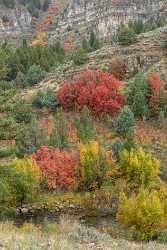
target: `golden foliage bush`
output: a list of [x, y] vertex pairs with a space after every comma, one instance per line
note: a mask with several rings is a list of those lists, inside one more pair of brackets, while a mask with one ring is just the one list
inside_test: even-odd
[[131, 149], [131, 151], [123, 150], [123, 151], [120, 156], [120, 163], [121, 169], [123, 173], [128, 179], [132, 181], [136, 184], [140, 186], [140, 185], [144, 185], [146, 186], [148, 185], [157, 178], [158, 173], [160, 166], [160, 161], [154, 158], [151, 154], [145, 153], [143, 149], [141, 148], [137, 148], [139, 149]]
[[143, 240], [147, 240], [151, 239], [157, 235], [159, 231], [163, 229], [167, 224], [167, 217], [165, 213], [165, 204], [159, 197], [159, 196], [158, 192], [154, 191], [153, 190], [150, 194], [147, 190], [141, 189], [138, 195], [133, 195], [129, 198], [126, 197], [124, 193], [121, 193], [120, 197], [118, 213], [117, 214], [117, 220], [127, 228], [133, 228], [137, 238]]
[[21, 202], [31, 201], [34, 197], [38, 190], [39, 192], [41, 177], [41, 172], [39, 168], [31, 158], [26, 158], [14, 161], [11, 165], [11, 169], [13, 169], [12, 173], [9, 179], [8, 179], [11, 191], [13, 198], [16, 202]]
[[78, 147], [79, 157], [80, 161], [79, 172], [79, 189], [82, 190], [94, 190], [101, 187], [107, 176], [107, 172], [111, 169], [112, 164], [112, 160], [110, 159], [108, 154], [104, 150], [100, 148], [98, 142], [94, 141], [91, 142], [86, 144], [79, 144]]

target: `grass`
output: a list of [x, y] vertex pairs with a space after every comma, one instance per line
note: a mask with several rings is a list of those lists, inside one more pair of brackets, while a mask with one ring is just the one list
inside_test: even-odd
[[47, 231], [38, 226], [34, 226], [34, 225], [30, 223], [26, 223], [19, 227], [14, 226], [12, 223], [0, 223], [0, 243], [1, 249], [16, 250], [22, 249], [27, 250], [85, 250], [94, 249], [111, 250], [109, 249], [118, 250], [122, 250], [126, 249], [131, 250], [160, 250], [167, 249], [167, 246], [159, 244], [154, 243], [142, 244], [131, 243], [127, 241], [123, 240], [116, 240], [112, 239], [109, 235], [100, 233], [95, 229], [90, 227], [82, 226], [77, 222], [68, 218], [62, 218], [57, 226], [50, 225], [46, 227], [51, 230]]
[[2, 158], [11, 156], [15, 156], [16, 150], [15, 146], [7, 146], [3, 147], [0, 147], [0, 158]]

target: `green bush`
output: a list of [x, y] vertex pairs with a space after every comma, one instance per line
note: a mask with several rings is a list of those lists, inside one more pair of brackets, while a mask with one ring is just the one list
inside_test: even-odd
[[91, 51], [90, 50], [90, 45], [88, 41], [86, 40], [88, 39], [83, 39], [82, 44], [82, 49], [87, 52]]
[[40, 108], [46, 107], [47, 108], [52, 110], [56, 108], [58, 105], [58, 101], [57, 101], [55, 93], [51, 89], [47, 89], [46, 91], [39, 90], [35, 96], [33, 97], [32, 104], [37, 107]]
[[96, 51], [96, 50], [100, 49], [101, 45], [100, 47], [100, 42], [95, 33], [92, 31], [90, 34], [89, 44], [90, 48], [90, 51]]
[[72, 59], [75, 65], [80, 65], [84, 64], [88, 61], [88, 57], [86, 52], [82, 49], [79, 50], [72, 55]]
[[127, 102], [135, 116], [142, 117], [146, 117], [149, 115], [148, 98], [148, 90], [149, 92], [148, 82], [145, 76], [142, 72], [139, 72], [135, 77], [135, 79], [129, 83], [128, 89], [128, 93]]
[[115, 131], [120, 135], [125, 138], [132, 138], [134, 134], [134, 126], [135, 124], [134, 115], [133, 113], [128, 106], [124, 106], [121, 111], [116, 120], [116, 124]]
[[10, 188], [9, 180], [11, 177], [13, 173], [13, 169], [10, 168], [12, 167], [5, 165], [0, 165], [0, 200], [1, 204], [3, 202], [7, 202], [11, 199], [11, 195]]
[[42, 145], [47, 145], [48, 143], [48, 139], [45, 131], [40, 127], [38, 122], [37, 120], [33, 118], [30, 124], [23, 126], [18, 130], [16, 135], [16, 139], [17, 155], [20, 157], [31, 154], [38, 149]]
[[85, 143], [90, 141], [94, 139], [95, 137], [95, 131], [93, 119], [92, 115], [91, 115], [89, 110], [86, 107], [81, 111], [80, 115], [75, 115], [74, 120], [73, 118], [73, 123], [76, 129], [77, 133], [77, 135], [80, 141]]
[[111, 150], [112, 150], [113, 155], [114, 159], [119, 160], [120, 158], [120, 154], [123, 150], [125, 147], [125, 145], [123, 141], [119, 140], [115, 140], [107, 147]]
[[17, 125], [15, 119], [10, 116], [9, 117], [3, 116], [5, 117], [0, 118], [0, 139], [3, 140], [7, 140], [15, 138], [17, 129]]
[[98, 38], [94, 32], [95, 31], [91, 31], [88, 41], [85, 37], [85, 39], [83, 39], [82, 44], [82, 49], [86, 52], [90, 52], [95, 51], [99, 49], [100, 49], [101, 45], [101, 44]]
[[0, 112], [6, 114], [4, 113], [8, 114], [12, 111], [14, 102], [15, 102], [16, 89], [14, 88], [10, 88], [12, 89], [1, 90], [0, 88]]
[[28, 123], [31, 121], [32, 117], [32, 113], [31, 106], [23, 99], [18, 98], [18, 99], [14, 105], [13, 108], [13, 115], [17, 122], [19, 123], [23, 122]]
[[23, 159], [14, 161], [10, 164], [6, 165], [0, 165], [0, 202], [4, 201], [9, 203], [16, 204], [18, 203], [22, 205], [23, 202], [32, 201], [36, 194], [40, 178], [40, 173], [38, 167], [34, 166], [32, 160], [28, 158]]
[[17, 209], [16, 207], [7, 207], [5, 203], [4, 205], [1, 205], [0, 208], [0, 219], [3, 220], [15, 219], [16, 218], [18, 214]]
[[10, 156], [14, 156], [16, 152], [16, 150], [15, 146], [2, 146], [4, 147], [0, 147], [0, 158], [9, 157]]
[[56, 148], [63, 149], [69, 146], [69, 142], [68, 137], [69, 136], [67, 123], [67, 119], [65, 115], [62, 110], [63, 109], [61, 109], [57, 111], [54, 118], [54, 128], [51, 135], [50, 136], [50, 145]]
[[15, 88], [15, 82], [13, 81], [9, 81], [1, 80], [0, 83], [0, 90], [4, 90], [2, 91], [13, 89], [11, 88]]
[[36, 196], [37, 190], [39, 187], [40, 173], [38, 167], [33, 165], [33, 161], [29, 158], [25, 158], [23, 159], [14, 161], [11, 165], [12, 170], [13, 170], [12, 174], [8, 180], [10, 187], [10, 191], [14, 202], [19, 203], [22, 207], [23, 202], [29, 202], [33, 200], [34, 200], [35, 196]]
[[17, 87], [21, 87], [22, 88], [26, 87], [26, 77], [24, 73], [20, 72], [18, 72], [15, 80]]
[[164, 124], [165, 120], [165, 112], [164, 111], [160, 111], [159, 116], [159, 127], [162, 128]]
[[29, 69], [26, 75], [26, 80], [29, 85], [32, 86], [38, 83], [43, 79], [46, 77], [46, 72], [43, 70], [42, 70], [40, 66], [36, 65], [32, 65]]
[[135, 20], [134, 22], [130, 22], [128, 25], [129, 28], [134, 29], [132, 30], [136, 33], [134, 34], [139, 34], [144, 32], [145, 26], [142, 20]]
[[120, 45], [129, 45], [135, 42], [136, 40], [136, 35], [133, 29], [128, 27], [128, 26], [123, 25], [118, 29], [117, 36], [117, 40]]

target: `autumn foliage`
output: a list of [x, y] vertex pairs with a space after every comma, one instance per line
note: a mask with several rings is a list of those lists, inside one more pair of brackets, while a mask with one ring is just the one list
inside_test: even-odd
[[120, 155], [120, 162], [121, 170], [124, 175], [130, 181], [134, 181], [134, 183], [140, 186], [144, 185], [147, 186], [157, 178], [160, 165], [160, 162], [150, 154], [143, 152], [145, 151], [141, 148], [136, 149], [132, 148], [130, 152], [126, 150], [123, 150]]
[[121, 224], [122, 224], [127, 228], [131, 228], [133, 234], [133, 232], [134, 232], [137, 239], [144, 240], [148, 240], [158, 235], [159, 231], [165, 228], [166, 226], [166, 217], [165, 210], [164, 201], [161, 200], [159, 195], [156, 191], [148, 192], [148, 190], [145, 190], [141, 189], [138, 194], [134, 194], [129, 198], [127, 198], [125, 194], [121, 193], [120, 197], [118, 213], [117, 214], [117, 218]]
[[124, 2], [121, 0], [112, 0], [112, 4], [116, 6], [118, 6]]
[[101, 187], [104, 181], [107, 177], [107, 172], [111, 170], [111, 166], [114, 164], [110, 152], [107, 152], [101, 148], [98, 142], [94, 141], [84, 144], [79, 144], [76, 151], [72, 151], [60, 150], [52, 147], [42, 146], [37, 152], [32, 154], [32, 159], [35, 165], [39, 167], [42, 174], [43, 184], [44, 182], [46, 187], [50, 190], [60, 191], [61, 190], [71, 191], [80, 190], [80, 191], [87, 190], [91, 191]]
[[115, 78], [112, 74], [106, 72], [94, 71], [89, 70], [82, 73], [79, 77], [75, 83], [69, 82], [65, 83], [60, 89], [58, 93], [58, 97], [59, 101], [63, 108], [69, 110], [74, 108], [81, 109], [85, 106], [93, 113], [98, 116], [102, 114], [102, 113], [106, 113], [110, 115], [115, 115], [120, 109], [124, 103], [124, 97], [122, 93], [123, 83]]
[[116, 78], [121, 80], [125, 78], [127, 73], [127, 64], [126, 60], [125, 60], [121, 58], [114, 58], [111, 62], [111, 72]]
[[164, 85], [164, 81], [162, 80], [158, 74], [154, 73], [155, 74], [150, 74], [148, 78], [149, 90], [150, 90], [149, 99], [149, 106], [150, 110], [153, 115], [157, 115], [159, 113], [160, 105], [160, 100], [161, 90], [162, 90]]
[[35, 163], [40, 167], [41, 171], [49, 189], [52, 190], [74, 190], [76, 187], [77, 182], [76, 179], [76, 173], [78, 162], [77, 155], [73, 152], [59, 151], [61, 150], [50, 147], [42, 146], [37, 152], [32, 155], [32, 158]]
[[32, 41], [31, 46], [34, 47], [41, 45], [45, 45], [47, 44], [44, 40], [45, 36], [39, 38], [40, 34], [45, 32], [42, 32], [43, 30], [47, 30], [52, 23], [54, 19], [54, 17], [58, 15], [59, 13], [59, 6], [58, 8], [57, 4], [49, 4], [49, 7], [48, 12], [44, 20], [36, 19], [34, 20], [36, 33], [36, 38]]
[[80, 163], [79, 168], [79, 189], [82, 190], [91, 191], [100, 188], [107, 177], [107, 173], [111, 170], [111, 167], [113, 163], [111, 155], [102, 149], [97, 141], [93, 141], [86, 144], [82, 144], [82, 143], [78, 145], [78, 150]]

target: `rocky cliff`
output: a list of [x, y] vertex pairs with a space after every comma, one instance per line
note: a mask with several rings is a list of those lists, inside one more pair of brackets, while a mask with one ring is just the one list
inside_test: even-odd
[[[95, 31], [98, 36], [102, 39], [111, 40], [115, 33], [118, 27], [122, 23], [128, 23], [131, 19], [132, 21], [140, 19], [146, 22], [164, 14], [164, 1], [160, 0], [90, 0], [51, 0], [51, 2], [59, 5], [61, 10], [59, 17], [55, 17], [55, 19], [48, 32], [49, 41], [54, 43], [57, 38], [61, 38], [66, 35], [71, 30], [75, 36], [76, 40], [87, 35], [93, 30]], [[17, 37], [25, 35], [26, 36], [33, 33], [32, 24], [32, 17], [26, 7], [19, 4], [16, 4], [13, 9], [7, 8], [1, 4], [0, 9], [0, 38]], [[40, 13], [40, 18], [44, 13]]]
[[[54, 3], [57, 7], [58, 5], [59, 13], [61, 13], [62, 12], [69, 2], [71, 0], [50, 0], [50, 4], [48, 4], [48, 9], [43, 9], [41, 4], [41, 9], [37, 9], [38, 17], [33, 16], [29, 9], [28, 5], [22, 5], [16, 0], [13, 5], [14, 6], [6, 7], [6, 6], [1, 0], [0, 3], [0, 42], [5, 41], [3, 40], [14, 39], [18, 46], [18, 41], [22, 40], [23, 37], [28, 38], [32, 38], [36, 31], [35, 28], [35, 21], [37, 20], [41, 20], [45, 19], [46, 16], [49, 16], [49, 7], [51, 7]], [[56, 26], [54, 23], [52, 28], [55, 34], [56, 31]], [[44, 2], [41, 0], [42, 4]]]
[[26, 36], [31, 33], [32, 29], [31, 28], [32, 17], [30, 13], [29, 13], [27, 9], [19, 5], [18, 5], [13, 8], [6, 8], [5, 6], [1, 5], [0, 8], [0, 37], [1, 41], [4, 40], [6, 40], [10, 38], [16, 38], [18, 41], [19, 37], [21, 37]]
[[94, 30], [100, 38], [105, 39], [111, 39], [118, 27], [122, 23], [127, 23], [132, 20], [142, 20], [146, 22], [164, 14], [163, 11], [164, 1], [158, 0], [90, 0], [70, 0], [69, 4], [60, 17], [58, 21], [56, 30], [52, 35], [52, 40], [56, 39], [59, 36], [63, 33], [65, 33], [70, 30], [75, 31], [75, 34], [79, 34], [82, 36], [85, 32], [87, 35], [90, 31]]

